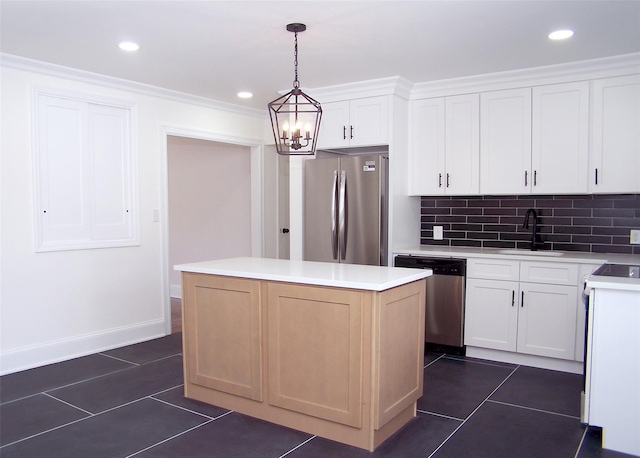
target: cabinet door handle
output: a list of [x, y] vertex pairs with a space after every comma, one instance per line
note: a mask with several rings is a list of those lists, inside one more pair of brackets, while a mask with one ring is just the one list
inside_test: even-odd
[[343, 140], [346, 140], [346, 126], [343, 126]]
[[598, 170], [599, 169], [595, 168], [595, 185], [598, 185]]
[[515, 290], [512, 290], [512, 308], [515, 304]]
[[354, 138], [353, 131], [354, 130], [352, 124], [350, 127], [350, 139], [353, 139]]
[[449, 185], [449, 173], [447, 173], [446, 176], [446, 186], [448, 189]]
[[438, 175], [438, 187], [441, 188], [442, 186], [442, 175], [440, 172]]
[[537, 184], [537, 170], [534, 170], [533, 185], [534, 186], [538, 185]]
[[521, 308], [524, 307], [524, 296], [525, 294], [523, 290], [521, 293]]
[[525, 187], [528, 186], [528, 171], [525, 171], [524, 176], [524, 185]]

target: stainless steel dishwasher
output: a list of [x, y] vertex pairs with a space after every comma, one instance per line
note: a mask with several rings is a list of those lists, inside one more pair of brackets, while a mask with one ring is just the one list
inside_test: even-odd
[[447, 352], [461, 355], [465, 355], [464, 336], [464, 312], [466, 260], [451, 258], [431, 258], [419, 256], [399, 255], [395, 257], [394, 266], [401, 267], [427, 269], [432, 269], [433, 275], [427, 278], [426, 295], [425, 334], [425, 341], [427, 349]]

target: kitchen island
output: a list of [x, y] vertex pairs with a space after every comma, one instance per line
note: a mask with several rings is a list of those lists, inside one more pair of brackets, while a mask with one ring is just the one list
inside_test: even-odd
[[235, 258], [174, 266], [182, 273], [183, 329], [185, 396], [285, 426], [372, 451], [416, 415], [416, 402], [423, 391], [425, 278], [432, 273], [427, 270], [254, 258]]

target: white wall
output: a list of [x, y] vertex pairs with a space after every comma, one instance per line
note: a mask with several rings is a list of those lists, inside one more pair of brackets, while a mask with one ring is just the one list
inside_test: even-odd
[[[173, 129], [198, 131], [205, 137], [240, 138], [242, 144], [253, 143], [261, 155], [266, 119], [246, 110], [225, 111], [216, 105], [192, 98], [181, 99], [177, 94], [159, 96], [151, 89], [89, 74], [58, 69], [52, 72], [47, 67], [30, 61], [23, 65], [4, 59], [1, 71], [1, 126], [0, 233], [1, 237], [0, 282], [0, 373], [8, 373], [160, 336], [168, 332], [169, 308], [165, 222], [167, 217], [161, 213], [160, 222], [153, 222], [154, 209], [166, 210], [166, 132]], [[32, 165], [31, 152], [31, 85], [43, 86], [132, 101], [137, 105], [137, 135], [141, 245], [137, 247], [34, 253]], [[262, 183], [252, 183], [252, 209], [261, 198], [258, 190]], [[260, 236], [253, 235], [252, 252], [259, 251]], [[262, 162], [252, 157], [253, 166]]]
[[251, 148], [182, 137], [168, 136], [168, 211], [169, 241], [169, 274], [172, 297], [180, 297], [180, 273], [173, 270], [172, 265], [241, 256], [251, 256]]

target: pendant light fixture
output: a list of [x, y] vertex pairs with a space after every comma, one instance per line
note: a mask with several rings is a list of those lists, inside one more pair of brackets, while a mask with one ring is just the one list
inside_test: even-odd
[[285, 155], [314, 155], [321, 121], [322, 111], [320, 103], [304, 93], [299, 87], [298, 74], [298, 49], [297, 34], [306, 30], [306, 24], [292, 23], [286, 26], [287, 31], [295, 33], [294, 44], [294, 61], [295, 75], [293, 83], [293, 88], [290, 92], [268, 104], [274, 138], [278, 154]]

